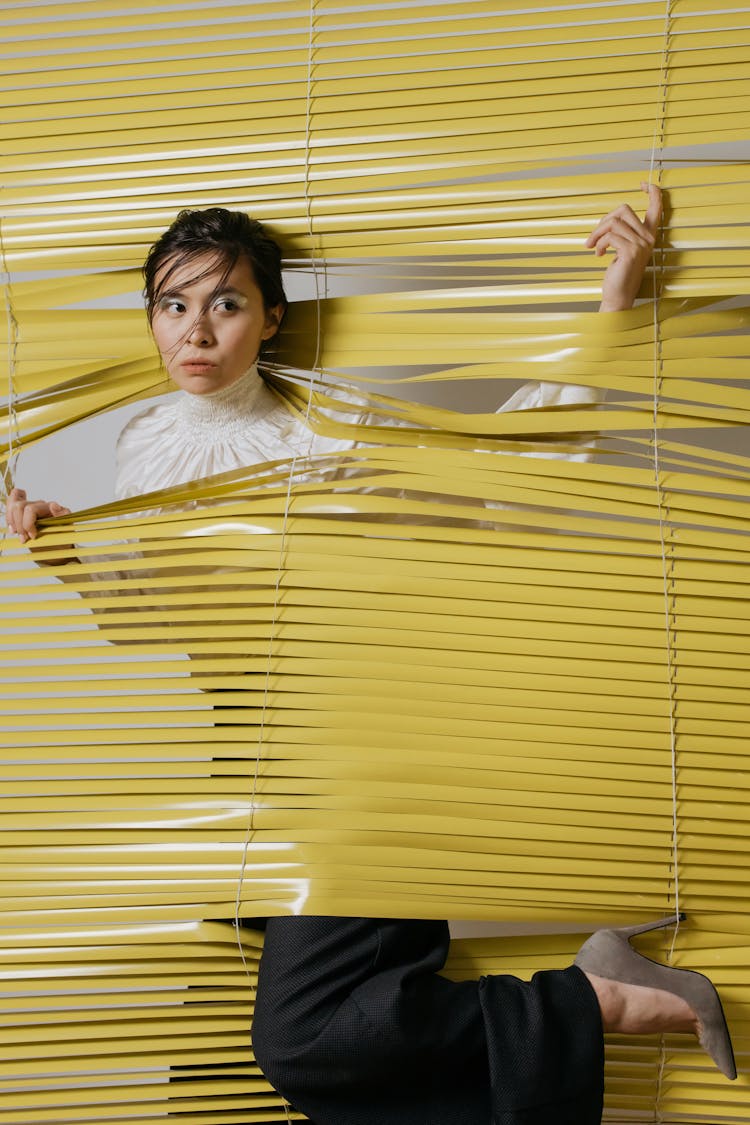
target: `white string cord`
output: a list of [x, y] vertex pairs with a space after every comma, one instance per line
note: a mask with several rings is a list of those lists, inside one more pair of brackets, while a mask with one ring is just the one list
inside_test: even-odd
[[[264, 740], [274, 645], [276, 638], [281, 582], [282, 578], [293, 480], [300, 453], [295, 451], [289, 468], [279, 550], [263, 695], [247, 829], [243, 845], [235, 904], [235, 930], [237, 942], [245, 971], [250, 976], [241, 939], [240, 916], [241, 901], [250, 845], [255, 826], [254, 822], [261, 757]], [[304, 164], [304, 181], [305, 201], [315, 293], [315, 353], [309, 374], [307, 407], [304, 420], [308, 427], [316, 380], [320, 367], [321, 341], [321, 270], [323, 294], [326, 290], [325, 259], [318, 256], [313, 223], [310, 182], [311, 113], [315, 10], [315, 0], [310, 0], [307, 70]], [[290, 1105], [282, 1099], [286, 1120], [291, 1124]], [[311, 431], [306, 456], [311, 453], [314, 436]]]
[[18, 339], [18, 325], [13, 305], [10, 271], [7, 266], [4, 244], [2, 221], [0, 218], [0, 258], [2, 263], [3, 283], [5, 299], [8, 344], [8, 452], [6, 464], [3, 472], [6, 497], [15, 485], [15, 466], [20, 450], [14, 446], [14, 436], [18, 431], [18, 420], [16, 410], [16, 401], [17, 397], [15, 379]]
[[[660, 454], [659, 405], [663, 389], [664, 368], [659, 320], [659, 290], [656, 274], [663, 278], [664, 250], [662, 241], [658, 249], [659, 269], [654, 268], [654, 282], [652, 302], [654, 343], [653, 402], [653, 459], [659, 515], [659, 531], [663, 581], [667, 670], [669, 697], [670, 740], [672, 781], [672, 852], [675, 913], [680, 913], [678, 847], [677, 780], [676, 715], [677, 700], [672, 643], [675, 626], [673, 559], [667, 552], [666, 532], [671, 516], [669, 505], [662, 486]], [[667, 82], [671, 20], [671, 0], [666, 1], [664, 43], [660, 81], [659, 128], [655, 133], [652, 151], [650, 176], [653, 177], [657, 146], [659, 150], [657, 180], [661, 181], [662, 169], [661, 157], [666, 112]], [[672, 944], [672, 951], [677, 932], [675, 928]]]
[[[659, 404], [662, 393], [664, 372], [662, 343], [659, 320], [660, 281], [663, 277], [664, 258], [663, 235], [658, 249], [659, 268], [654, 264], [653, 272], [652, 319], [654, 338], [653, 400], [653, 461], [659, 520], [659, 537], [662, 565], [663, 592], [671, 765], [672, 805], [672, 856], [674, 912], [679, 919], [673, 931], [667, 960], [672, 961], [679, 927], [680, 897], [678, 844], [676, 715], [677, 699], [672, 643], [675, 632], [675, 604], [673, 560], [667, 553], [666, 531], [671, 517], [668, 500], [665, 496], [661, 478], [659, 420]], [[654, 182], [655, 167], [657, 181], [661, 187], [663, 165], [662, 158], [668, 89], [669, 56], [671, 27], [671, 0], [666, 0], [663, 47], [659, 85], [659, 92], [648, 180]], [[662, 1122], [660, 1107], [666, 1061], [666, 1043], [663, 1034], [660, 1040], [659, 1064], [654, 1102], [655, 1121]]]

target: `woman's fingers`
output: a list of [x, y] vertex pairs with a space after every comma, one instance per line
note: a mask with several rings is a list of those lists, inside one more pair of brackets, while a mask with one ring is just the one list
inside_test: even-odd
[[28, 539], [36, 538], [37, 532], [37, 519], [42, 518], [49, 513], [49, 504], [42, 501], [28, 502], [23, 507], [21, 520], [20, 535], [23, 543]]
[[649, 194], [649, 202], [644, 218], [642, 222], [629, 205], [625, 204], [620, 205], [602, 218], [596, 228], [589, 234], [585, 244], [590, 247], [594, 246], [605, 232], [610, 229], [613, 223], [618, 221], [628, 227], [636, 237], [644, 238], [646, 242], [653, 246], [659, 227], [662, 211], [662, 196], [661, 189], [656, 185], [642, 183], [641, 188]]
[[22, 512], [23, 506], [26, 500], [26, 494], [24, 490], [18, 488], [14, 488], [9, 492], [6, 508], [6, 520], [9, 530], [14, 533], [19, 532], [19, 516]]
[[632, 239], [634, 243], [645, 248], [652, 249], [655, 241], [655, 236], [638, 218], [630, 207], [624, 206], [605, 217], [588, 237], [585, 243], [590, 247], [596, 246], [604, 234], [614, 231], [623, 236]]
[[653, 248], [653, 239], [647, 232], [633, 230], [630, 225], [618, 219], [612, 219], [597, 235], [592, 245], [597, 254], [601, 254], [608, 244], [618, 245], [622, 248], [629, 247], [636, 251], [650, 254]]
[[631, 241], [615, 233], [607, 233], [601, 237], [594, 248], [596, 255], [600, 257], [604, 255], [608, 250], [614, 250], [620, 259], [625, 255], [632, 254], [633, 248]]
[[663, 202], [661, 189], [658, 185], [642, 182], [641, 187], [649, 196], [649, 202], [644, 220], [644, 225], [655, 239], [662, 216]]
[[70, 514], [70, 509], [56, 502], [38, 501], [28, 501], [25, 490], [14, 488], [9, 495], [6, 510], [6, 519], [9, 530], [18, 535], [22, 543], [37, 537], [37, 523], [38, 519], [50, 516], [58, 516]]
[[629, 231], [636, 237], [650, 234], [629, 206], [624, 204], [605, 216], [587, 238], [587, 245], [593, 246], [604, 232], [612, 228], [615, 223], [625, 232]]

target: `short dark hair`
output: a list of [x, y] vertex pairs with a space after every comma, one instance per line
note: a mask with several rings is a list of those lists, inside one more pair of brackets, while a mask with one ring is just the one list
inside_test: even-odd
[[[233, 211], [218, 206], [203, 210], [183, 209], [170, 226], [151, 247], [143, 267], [144, 293], [148, 317], [151, 322], [160, 295], [166, 287], [174, 270], [207, 253], [215, 255], [215, 264], [195, 277], [194, 282], [220, 269], [226, 278], [243, 254], [249, 263], [267, 310], [282, 304], [285, 311], [288, 303], [283, 286], [281, 267], [281, 249], [261, 223], [241, 211]], [[157, 282], [157, 274], [170, 259], [173, 264], [165, 270]]]

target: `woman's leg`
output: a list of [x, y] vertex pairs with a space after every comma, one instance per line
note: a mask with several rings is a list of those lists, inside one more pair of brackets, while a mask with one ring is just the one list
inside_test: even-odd
[[598, 1002], [584, 975], [576, 968], [539, 973], [528, 984], [506, 975], [456, 983], [439, 976], [449, 945], [447, 923], [434, 921], [295, 917], [269, 919], [260, 971], [252, 1041], [259, 1064], [274, 1087], [318, 1125], [552, 1125], [599, 1125], [602, 1107], [603, 1044]]

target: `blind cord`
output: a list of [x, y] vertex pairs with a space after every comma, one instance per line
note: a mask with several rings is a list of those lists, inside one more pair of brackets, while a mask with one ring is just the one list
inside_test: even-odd
[[[674, 913], [680, 914], [680, 900], [678, 848], [677, 782], [676, 712], [677, 703], [672, 640], [674, 632], [674, 592], [673, 555], [667, 552], [666, 532], [671, 518], [669, 503], [662, 484], [661, 473], [659, 419], [659, 405], [663, 390], [664, 367], [659, 318], [659, 297], [664, 275], [665, 255], [662, 236], [658, 249], [659, 265], [655, 268], [652, 301], [654, 341], [653, 413], [653, 458], [659, 516], [659, 529], [664, 599], [667, 674], [668, 679], [672, 789], [672, 848]], [[667, 0], [659, 103], [660, 127], [654, 138], [651, 160], [651, 177], [657, 164], [657, 181], [662, 182], [662, 157], [666, 109], [668, 61], [671, 26], [671, 0]], [[674, 929], [670, 954], [673, 950], [678, 928]], [[657, 139], [659, 154], [656, 158]]]
[[18, 420], [16, 410], [17, 391], [15, 381], [18, 340], [18, 325], [13, 304], [11, 277], [7, 264], [4, 242], [2, 221], [0, 217], [0, 258], [2, 262], [3, 281], [6, 312], [8, 344], [8, 448], [7, 459], [3, 472], [5, 492], [7, 497], [15, 483], [15, 466], [21, 448], [14, 445], [14, 436], [18, 431]]
[[[241, 940], [240, 912], [250, 844], [255, 828], [255, 814], [260, 765], [265, 732], [273, 654], [278, 618], [279, 601], [291, 500], [292, 485], [300, 452], [295, 452], [289, 468], [280, 540], [279, 553], [261, 710], [248, 821], [242, 852], [235, 904], [235, 935], [245, 971], [250, 980], [250, 975]], [[310, 0], [308, 34], [305, 130], [304, 161], [304, 181], [305, 203], [315, 295], [315, 350], [308, 381], [308, 396], [304, 422], [308, 427], [316, 379], [320, 371], [322, 298], [327, 288], [325, 257], [318, 255], [312, 213], [310, 181], [311, 113], [315, 15], [315, 0]], [[286, 1120], [291, 1124], [290, 1107], [286, 1100], [281, 1098]], [[306, 456], [311, 454], [314, 435], [310, 433]]]
[[[677, 797], [676, 688], [672, 644], [675, 628], [673, 557], [667, 550], [667, 530], [671, 516], [668, 499], [665, 495], [661, 475], [659, 420], [659, 405], [663, 390], [664, 367], [659, 318], [659, 301], [664, 275], [663, 219], [662, 215], [658, 254], [658, 266], [654, 263], [652, 300], [654, 347], [653, 394], [653, 460], [659, 523], [659, 541], [661, 554], [665, 629], [667, 686], [668, 695], [672, 804], [672, 868], [673, 910], [679, 920], [673, 930], [667, 961], [672, 962], [679, 926], [680, 900]], [[662, 184], [664, 135], [668, 89], [669, 59], [671, 27], [671, 0], [666, 0], [663, 44], [658, 99], [648, 180]], [[655, 1122], [662, 1122], [661, 1103], [666, 1063], [666, 1042], [664, 1034], [660, 1038], [659, 1060], [654, 1101]]]

